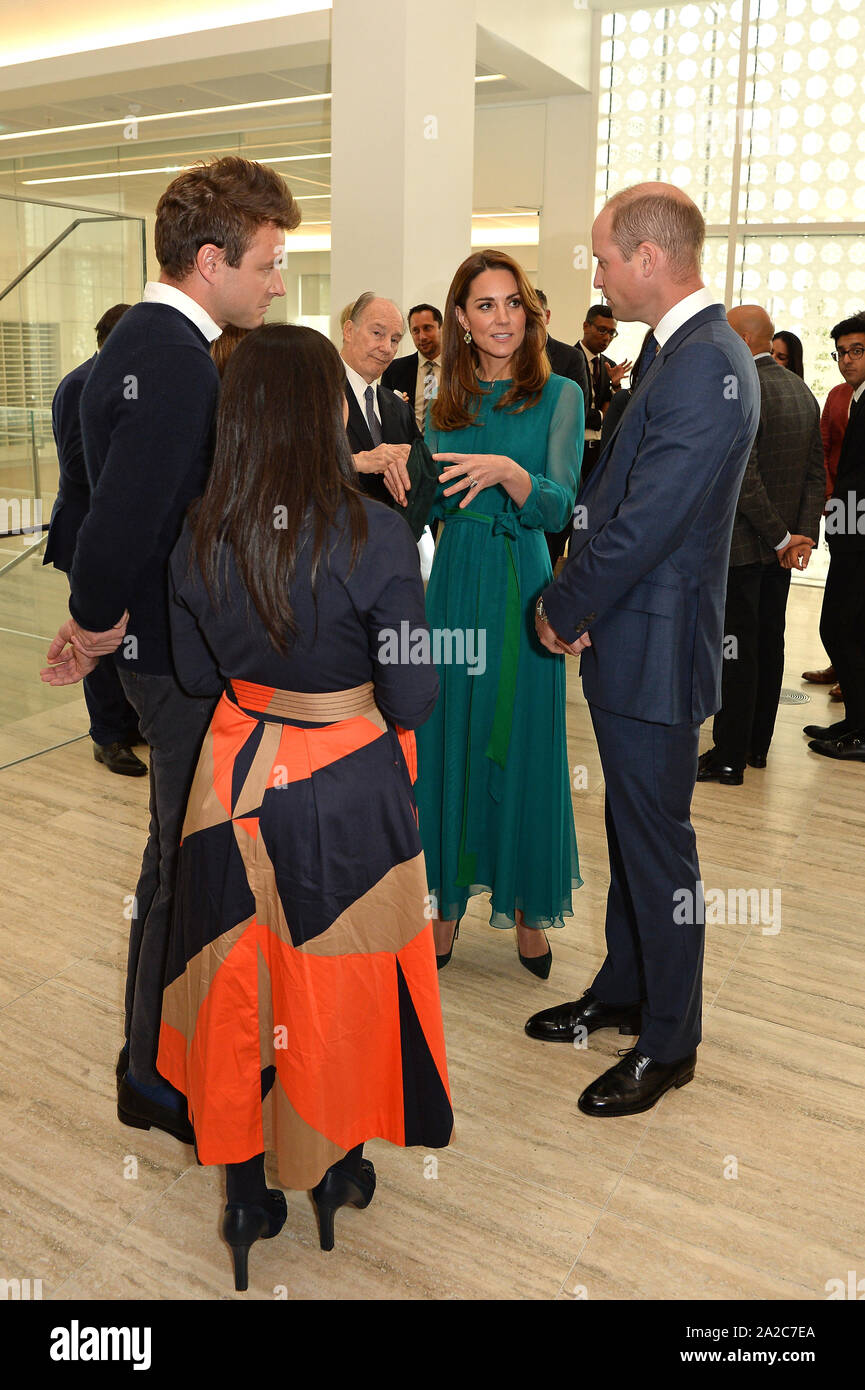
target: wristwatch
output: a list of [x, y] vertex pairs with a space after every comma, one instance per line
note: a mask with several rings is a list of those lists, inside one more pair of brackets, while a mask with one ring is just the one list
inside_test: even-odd
[[538, 598], [536, 606], [536, 617], [542, 622], [549, 624], [549, 620], [543, 602], [542, 596]]

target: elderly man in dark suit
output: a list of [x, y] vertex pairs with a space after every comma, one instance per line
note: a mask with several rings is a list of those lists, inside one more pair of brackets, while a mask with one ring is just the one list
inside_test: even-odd
[[538, 638], [549, 650], [582, 653], [581, 676], [596, 734], [606, 786], [606, 820], [611, 876], [606, 915], [607, 958], [581, 1000], [537, 1013], [525, 1025], [530, 1037], [571, 1043], [604, 1026], [638, 1036], [636, 1046], [585, 1090], [578, 1101], [581, 1112], [598, 1117], [631, 1115], [651, 1108], [664, 1093], [693, 1079], [700, 1040], [704, 923], [695, 837], [690, 821], [701, 721], [719, 707], [725, 584], [736, 502], [759, 419], [759, 389], [754, 361], [699, 275], [705, 224], [697, 206], [675, 186], [653, 182], [626, 189], [607, 202], [593, 226], [593, 251], [599, 266], [594, 280], [618, 318], [650, 325], [636, 387], [600, 462], [577, 496], [587, 524], [574, 531], [569, 559], [561, 575], [542, 593], [535, 613]]
[[859, 313], [836, 324], [831, 333], [836, 346], [834, 355], [847, 385], [852, 387], [848, 422], [840, 452], [834, 488], [826, 509], [826, 535], [831, 559], [826, 581], [820, 623], [820, 636], [840, 683], [845, 705], [845, 718], [829, 726], [807, 725], [803, 731], [811, 737], [809, 748], [819, 754], [841, 760], [865, 762], [865, 313]]
[[392, 507], [393, 500], [381, 476], [391, 463], [405, 465], [413, 439], [420, 437], [413, 409], [399, 394], [380, 383], [380, 379], [394, 358], [406, 330], [402, 313], [392, 301], [367, 290], [356, 300], [343, 327], [342, 357], [346, 368], [346, 397], [348, 404], [347, 436], [363, 488], [369, 496]]
[[[66, 375], [58, 385], [52, 401], [52, 424], [59, 466], [59, 486], [49, 525], [48, 538], [43, 561], [68, 575], [71, 569], [79, 530], [87, 514], [90, 503], [90, 486], [86, 470], [79, 409], [82, 393], [96, 359], [95, 354]], [[90, 720], [90, 735], [95, 759], [117, 775], [144, 776], [148, 767], [132, 751], [132, 745], [140, 741], [137, 714], [125, 696], [113, 657], [102, 656], [94, 670], [83, 679], [83, 692]], [[130, 306], [118, 303], [105, 311], [95, 328], [98, 354], [111, 331]]]
[[819, 404], [802, 379], [776, 362], [771, 352], [773, 324], [765, 310], [756, 304], [732, 308], [727, 319], [754, 356], [760, 384], [760, 423], [739, 496], [731, 546], [725, 614], [722, 704], [713, 725], [714, 747], [700, 757], [698, 780], [741, 785], [746, 762], [757, 769], [765, 767], [772, 737], [783, 676], [785, 619], [791, 572], [788, 561], [804, 569], [817, 538], [826, 488]]

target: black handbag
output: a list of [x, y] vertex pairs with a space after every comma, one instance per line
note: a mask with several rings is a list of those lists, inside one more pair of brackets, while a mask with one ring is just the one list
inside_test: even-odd
[[439, 467], [434, 460], [423, 438], [416, 438], [412, 443], [406, 465], [411, 486], [407, 494], [407, 503], [403, 513], [415, 539], [419, 540], [425, 528], [438, 486]]

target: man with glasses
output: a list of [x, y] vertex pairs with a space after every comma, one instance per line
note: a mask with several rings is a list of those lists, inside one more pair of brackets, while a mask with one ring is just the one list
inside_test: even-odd
[[832, 330], [836, 351], [831, 354], [847, 384], [852, 388], [848, 423], [841, 448], [833, 493], [827, 506], [826, 535], [830, 557], [820, 621], [820, 636], [842, 688], [846, 718], [828, 726], [807, 725], [803, 731], [810, 736], [809, 749], [835, 759], [865, 762], [865, 404], [865, 311], [839, 322]]
[[588, 310], [583, 326], [583, 338], [576, 346], [583, 351], [587, 365], [590, 397], [587, 406], [585, 429], [585, 443], [581, 475], [581, 484], [586, 481], [596, 464], [601, 450], [601, 431], [604, 413], [614, 393], [620, 389], [623, 377], [629, 372], [633, 364], [627, 361], [617, 365], [604, 353], [617, 335], [616, 321], [608, 305], [596, 304]]

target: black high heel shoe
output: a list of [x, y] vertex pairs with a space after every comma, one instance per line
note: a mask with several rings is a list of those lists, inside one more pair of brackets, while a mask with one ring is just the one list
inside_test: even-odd
[[551, 945], [545, 935], [547, 941], [548, 949], [545, 955], [537, 957], [526, 957], [518, 950], [520, 963], [531, 973], [542, 980], [546, 980], [550, 975], [552, 959]]
[[443, 955], [436, 954], [437, 969], [440, 970], [446, 966], [449, 962], [453, 953], [454, 946], [459, 934], [459, 923], [457, 923], [451, 943], [450, 947], [447, 953]]
[[277, 1235], [284, 1225], [287, 1214], [287, 1206], [284, 1194], [281, 1190], [268, 1190], [265, 1201], [258, 1203], [236, 1203], [226, 1205], [223, 1217], [222, 1230], [223, 1237], [232, 1250], [235, 1278], [235, 1290], [246, 1291], [248, 1287], [248, 1254], [250, 1246], [259, 1238], [269, 1239]]
[[374, 1167], [371, 1161], [362, 1159], [360, 1176], [354, 1177], [336, 1165], [327, 1170], [323, 1178], [311, 1193], [319, 1221], [320, 1247], [322, 1251], [331, 1251], [334, 1245], [334, 1217], [336, 1210], [347, 1204], [363, 1210], [369, 1205], [375, 1192], [376, 1178]]

